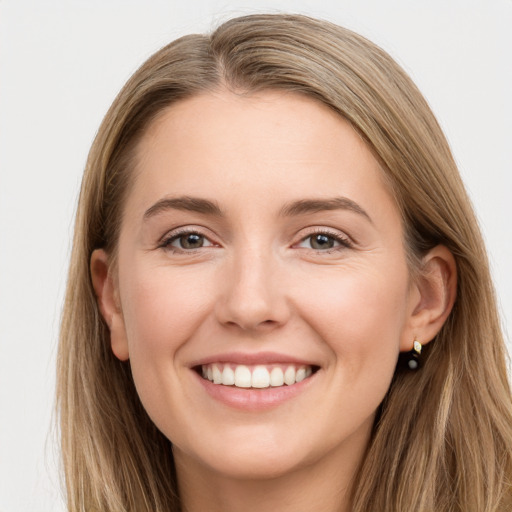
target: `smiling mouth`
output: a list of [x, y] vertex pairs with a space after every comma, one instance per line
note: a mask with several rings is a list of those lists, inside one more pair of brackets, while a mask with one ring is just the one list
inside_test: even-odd
[[275, 387], [291, 386], [304, 380], [310, 377], [320, 368], [309, 365], [296, 365], [292, 364], [282, 365], [239, 365], [227, 363], [212, 363], [201, 365], [195, 368], [198, 373], [205, 379], [217, 385], [248, 389], [263, 389], [271, 387]]

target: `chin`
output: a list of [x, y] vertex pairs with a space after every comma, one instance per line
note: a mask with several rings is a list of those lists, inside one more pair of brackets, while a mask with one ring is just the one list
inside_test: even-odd
[[221, 460], [216, 460], [215, 465], [211, 466], [211, 470], [228, 478], [239, 480], [261, 480], [278, 478], [295, 471], [302, 466], [301, 461], [295, 457], [292, 459], [276, 453], [270, 454], [263, 451], [256, 453], [232, 453], [227, 457]]
[[175, 455], [182, 461], [193, 459], [198, 464], [209, 471], [225, 478], [240, 480], [256, 480], [277, 478], [290, 473], [306, 465], [304, 449], [299, 445], [297, 446], [293, 443], [285, 443], [283, 439], [277, 440], [265, 440], [262, 435], [254, 434], [244, 439], [232, 439], [229, 443], [219, 442], [202, 447], [198, 446], [192, 452], [188, 451], [188, 456], [183, 453], [176, 453], [175, 445]]

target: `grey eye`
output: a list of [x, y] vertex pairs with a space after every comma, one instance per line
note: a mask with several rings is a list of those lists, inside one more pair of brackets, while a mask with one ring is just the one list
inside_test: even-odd
[[196, 233], [186, 233], [178, 236], [172, 239], [169, 245], [176, 247], [180, 249], [197, 249], [202, 247], [206, 245], [211, 245], [204, 236]]
[[317, 234], [311, 236], [306, 239], [310, 241], [310, 245], [312, 249], [319, 250], [324, 250], [333, 248], [337, 242], [333, 237], [325, 234]]

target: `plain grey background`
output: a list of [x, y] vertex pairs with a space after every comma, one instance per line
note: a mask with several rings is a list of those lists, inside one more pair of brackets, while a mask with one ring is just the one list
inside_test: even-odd
[[325, 18], [358, 31], [386, 49], [409, 72], [427, 98], [446, 133], [476, 209], [487, 242], [505, 327], [512, 330], [512, 208], [510, 199], [512, 187], [512, 0], [358, 0], [275, 1], [53, 0], [0, 0], [0, 512], [44, 512], [65, 510], [59, 494], [58, 449], [51, 429], [56, 347], [76, 199], [87, 152], [105, 111], [126, 79], [154, 50], [185, 33], [208, 31], [231, 16], [256, 12], [299, 12]]

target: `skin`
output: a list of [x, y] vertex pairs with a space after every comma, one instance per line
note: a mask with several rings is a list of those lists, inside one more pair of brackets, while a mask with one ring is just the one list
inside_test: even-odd
[[[424, 258], [424, 276], [413, 281], [407, 266], [400, 215], [376, 159], [350, 125], [323, 105], [299, 95], [273, 92], [241, 97], [224, 91], [190, 98], [166, 109], [147, 131], [138, 145], [135, 181], [125, 204], [115, 269], [102, 249], [92, 253], [91, 269], [100, 307], [111, 331], [112, 350], [120, 360], [129, 359], [138, 393], [153, 422], [173, 442], [180, 492], [186, 511], [317, 510], [349, 510], [351, 482], [364, 456], [376, 411], [390, 385], [399, 352], [410, 350], [415, 338], [426, 344], [439, 330], [453, 303], [455, 282], [454, 260], [446, 249], [439, 246]], [[227, 405], [208, 394], [192, 366], [203, 359], [232, 352], [256, 357], [263, 352], [292, 356], [320, 368], [294, 396], [274, 406], [257, 409]], [[223, 214], [165, 206], [162, 201], [183, 196], [213, 201]], [[338, 208], [284, 212], [294, 201], [343, 199]], [[183, 230], [199, 234], [199, 248], [183, 248]], [[314, 244], [317, 233], [324, 233], [327, 249]]]

